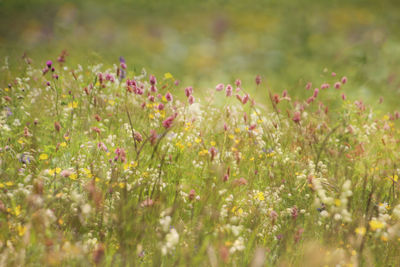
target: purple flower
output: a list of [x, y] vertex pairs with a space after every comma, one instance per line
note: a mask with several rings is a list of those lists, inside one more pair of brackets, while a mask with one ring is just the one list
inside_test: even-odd
[[150, 84], [154, 86], [155, 85], [157, 81], [155, 76], [154, 75], [150, 75], [149, 80]]
[[52, 64], [52, 61], [50, 60], [49, 59], [46, 63], [47, 67], [50, 68], [51, 68]]
[[175, 117], [173, 116], [168, 117], [167, 119], [162, 122], [163, 126], [167, 129], [170, 128]]
[[168, 100], [166, 101], [170, 101], [169, 102], [173, 100], [173, 97], [171, 93], [170, 92], [166, 92], [168, 93], [165, 95], [165, 98]]

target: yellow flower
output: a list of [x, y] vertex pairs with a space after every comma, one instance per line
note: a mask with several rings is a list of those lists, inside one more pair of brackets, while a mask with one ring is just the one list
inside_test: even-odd
[[235, 128], [235, 133], [240, 133], [240, 129], [239, 128]]
[[21, 213], [21, 207], [19, 204], [15, 209], [14, 211], [16, 216], [19, 216]]
[[12, 186], [15, 184], [13, 182], [9, 181], [4, 184], [7, 186]]
[[66, 147], [67, 146], [66, 142], [62, 142], [61, 144], [60, 142], [60, 147]]
[[202, 139], [200, 138], [196, 138], [195, 141], [197, 144], [201, 143], [202, 141]]
[[207, 149], [202, 149], [204, 150], [199, 151], [198, 155], [201, 156], [207, 155], [209, 153]]
[[87, 178], [91, 178], [93, 176], [90, 170], [86, 168], [83, 169], [83, 170], [85, 173], [87, 177]]
[[340, 207], [341, 203], [340, 199], [335, 199], [334, 202], [337, 207]]
[[74, 109], [78, 107], [78, 102], [74, 101], [70, 103], [68, 103], [68, 108], [73, 108]]
[[369, 223], [371, 230], [375, 231], [379, 229], [382, 229], [384, 226], [385, 225], [381, 222], [377, 220], [371, 220]]
[[168, 72], [164, 74], [164, 78], [167, 79], [173, 79], [173, 77], [171, 73]]
[[0, 188], [4, 188], [4, 184], [2, 183], [0, 183]]
[[265, 198], [263, 192], [258, 192], [254, 197], [254, 199], [258, 199], [259, 201], [263, 201]]
[[17, 227], [18, 233], [19, 236], [23, 236], [26, 230], [26, 227], [25, 226], [21, 226], [19, 223]]
[[128, 169], [137, 167], [138, 163], [136, 161], [132, 161], [134, 162], [126, 163], [123, 165], [124, 170], [128, 170]]
[[22, 145], [23, 144], [24, 144], [23, 140], [21, 139], [20, 138], [17, 142]]
[[77, 174], [75, 173], [73, 173], [68, 177], [72, 180], [76, 180], [77, 178]]
[[40, 155], [39, 158], [41, 160], [47, 160], [48, 159], [48, 155], [44, 153]]
[[51, 169], [47, 172], [51, 175], [54, 175], [55, 173], [58, 174], [61, 172], [61, 168], [57, 167], [55, 169]]
[[216, 142], [214, 141], [212, 141], [210, 142], [211, 146], [215, 146], [216, 144]]
[[358, 227], [355, 229], [355, 233], [356, 233], [362, 236], [365, 235], [366, 231], [366, 228], [364, 227]]
[[110, 100], [108, 101], [111, 106], [114, 106], [115, 105], [115, 101], [114, 100]]

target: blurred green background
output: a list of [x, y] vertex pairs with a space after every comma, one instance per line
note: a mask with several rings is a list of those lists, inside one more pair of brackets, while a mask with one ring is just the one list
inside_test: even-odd
[[217, 82], [233, 83], [236, 78], [241, 78], [245, 84], [253, 86], [255, 74], [262, 74], [264, 83], [277, 93], [287, 88], [292, 96], [303, 94], [306, 82], [313, 81], [313, 88], [324, 82], [334, 82], [330, 74], [333, 70], [340, 77], [346, 75], [350, 80], [345, 90], [350, 97], [363, 99], [372, 104], [378, 102], [379, 96], [384, 96], [386, 107], [396, 107], [400, 93], [400, 0], [329, 0], [299, 0], [209, 1], [205, 0], [139, 1], [116, 0], [110, 1], [100, 1], [0, 0], [0, 56], [2, 63], [7, 55], [12, 68], [18, 65], [24, 52], [33, 60], [33, 65], [42, 66], [46, 59], [55, 59], [64, 48], [69, 52], [68, 64], [118, 63], [119, 56], [125, 57], [129, 68], [134, 68], [139, 71], [144, 67], [151, 72], [160, 75], [169, 72], [186, 85], [202, 88], [214, 87]]

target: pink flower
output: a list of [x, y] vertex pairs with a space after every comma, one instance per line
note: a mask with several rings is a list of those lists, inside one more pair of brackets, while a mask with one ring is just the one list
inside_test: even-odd
[[311, 89], [312, 85], [311, 81], [310, 83], [309, 81], [306, 86], [306, 87], [307, 90]]
[[189, 193], [188, 197], [190, 201], [194, 200], [196, 196], [196, 193], [194, 189], [191, 189]]
[[224, 84], [221, 83], [216, 86], [216, 91], [222, 91], [224, 88]]
[[280, 98], [278, 94], [274, 94], [273, 97], [273, 101], [276, 103], [274, 104], [278, 104], [280, 102]]
[[335, 74], [337, 73], [333, 72], [330, 74], [334, 77], [337, 75]]
[[321, 89], [326, 89], [330, 87], [331, 86], [327, 83], [325, 83], [321, 85]]
[[235, 82], [235, 85], [238, 87], [242, 86], [241, 85], [241, 80], [237, 79]]
[[186, 87], [185, 90], [185, 95], [188, 97], [192, 94], [193, 90], [193, 88], [191, 87]]
[[154, 201], [151, 199], [149, 198], [147, 199], [142, 202], [141, 202], [140, 206], [143, 208], [146, 207], [150, 207], [154, 205]]
[[173, 116], [171, 116], [169, 117], [162, 122], [163, 126], [167, 129], [170, 128], [175, 117]]
[[167, 101], [171, 102], [173, 99], [173, 97], [171, 93], [169, 92], [167, 92], [165, 96], [165, 97], [167, 100]]
[[191, 95], [188, 97], [188, 101], [190, 105], [194, 103], [194, 99], [193, 95]]
[[256, 84], [257, 86], [261, 84], [261, 76], [259, 75], [257, 75], [255, 79]]
[[69, 177], [72, 173], [73, 172], [67, 169], [62, 171], [61, 171], [60, 175], [65, 178]]
[[139, 142], [142, 142], [143, 141], [143, 137], [142, 136], [139, 132], [135, 132], [134, 135], [134, 139]]
[[342, 84], [348, 83], [347, 82], [347, 77], [345, 76], [344, 77], [343, 76], [341, 80]]
[[114, 161], [118, 161], [119, 158], [122, 161], [120, 162], [125, 162], [126, 160], [126, 154], [124, 150], [125, 149], [119, 148], [118, 147], [115, 151], [116, 156], [114, 157]]
[[226, 87], [226, 96], [229, 97], [232, 95], [233, 88], [232, 87], [229, 83]]
[[346, 96], [343, 92], [341, 96], [342, 98], [342, 100], [346, 100], [347, 97]]
[[341, 84], [339, 83], [341, 82], [336, 82], [334, 85], [334, 86], [336, 89], [340, 89]]
[[299, 111], [295, 111], [294, 114], [293, 118], [292, 119], [295, 123], [299, 123], [301, 118], [301, 113]]
[[315, 98], [317, 97], [319, 92], [319, 88], [315, 88], [313, 95], [314, 99]]
[[157, 81], [156, 82], [156, 77], [154, 75], [150, 75], [149, 80], [150, 84], [154, 86], [155, 85]]
[[215, 157], [217, 153], [217, 151], [215, 147], [211, 147], [209, 150], [209, 152], [211, 156], [211, 160], [212, 162]]
[[249, 95], [248, 94], [244, 94], [246, 95], [242, 98], [242, 103], [243, 105], [247, 103], [249, 99]]
[[155, 144], [158, 137], [156, 132], [153, 128], [150, 132], [150, 136], [149, 138], [151, 145], [154, 145]]
[[242, 177], [242, 178], [237, 179], [233, 181], [233, 184], [239, 186], [247, 185], [248, 183], [246, 179]]
[[295, 205], [292, 209], [291, 214], [293, 219], [296, 219], [298, 216], [298, 210], [296, 206]]
[[275, 222], [278, 216], [278, 213], [276, 211], [272, 210], [269, 215], [271, 217], [272, 221], [274, 221]]
[[108, 148], [107, 147], [103, 142], [99, 142], [97, 146], [98, 146], [98, 148], [106, 152], [108, 152]]
[[312, 96], [308, 98], [306, 102], [308, 103], [306, 104], [308, 104], [312, 103], [315, 99], [314, 96]]
[[101, 132], [101, 130], [97, 127], [92, 127], [92, 131], [97, 132], [95, 133], [100, 134]]
[[162, 103], [161, 102], [158, 106], [158, 110], [163, 110], [164, 108], [164, 104]]

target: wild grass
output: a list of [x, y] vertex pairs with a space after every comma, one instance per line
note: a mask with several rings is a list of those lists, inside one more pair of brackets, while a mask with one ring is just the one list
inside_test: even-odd
[[[399, 188], [398, 180], [399, 144], [398, 112], [380, 114], [364, 104], [361, 99], [346, 99], [347, 78], [331, 74], [323, 85], [300, 84], [298, 90], [303, 90], [304, 99], [292, 99], [289, 92], [273, 92], [259, 75], [252, 84], [242, 84], [239, 79], [230, 85], [220, 84], [197, 97], [198, 88], [183, 88], [170, 72], [158, 78], [144, 72], [134, 73], [122, 58], [119, 65], [69, 66], [61, 56], [57, 62], [45, 61], [39, 67], [26, 63], [21, 72], [11, 72], [3, 65], [4, 76], [8, 82], [1, 88], [0, 145], [0, 266], [35, 266], [39, 265], [84, 266], [88, 265], [111, 266], [247, 266], [395, 266], [399, 263], [400, 221]], [[253, 98], [249, 91], [265, 92], [265, 99]]]

